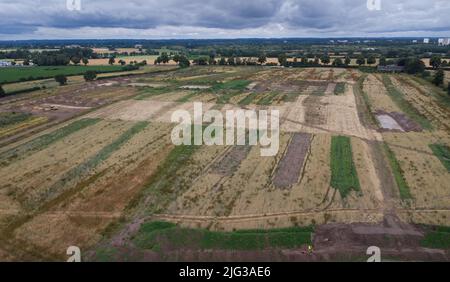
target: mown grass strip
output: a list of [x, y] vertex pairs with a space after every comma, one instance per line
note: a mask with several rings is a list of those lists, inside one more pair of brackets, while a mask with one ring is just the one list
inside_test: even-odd
[[4, 152], [0, 154], [0, 159], [2, 160], [2, 164], [12, 161], [22, 155], [26, 153], [33, 152], [41, 150], [45, 148], [51, 144], [56, 142], [80, 130], [93, 125], [100, 121], [100, 119], [95, 119], [87, 118], [85, 119], [77, 120], [66, 126], [56, 130], [48, 134], [43, 135], [32, 140], [17, 147], [10, 150]]
[[424, 238], [421, 242], [422, 247], [441, 249], [450, 249], [450, 227], [438, 226], [439, 227], [434, 227], [433, 230], [426, 233]]
[[183, 103], [187, 102], [192, 98], [199, 94], [199, 92], [195, 91], [197, 92], [192, 92], [176, 100], [176, 102]]
[[397, 106], [411, 119], [418, 123], [422, 128], [430, 130], [432, 126], [429, 120], [428, 120], [409, 102], [405, 99], [403, 93], [394, 86], [389, 76], [385, 74], [382, 77], [383, 83], [387, 90], [388, 94]]
[[349, 137], [341, 136], [333, 136], [331, 144], [331, 186], [336, 189], [338, 189], [340, 193], [342, 198], [345, 198], [352, 190], [356, 191], [360, 191], [360, 184], [357, 173], [355, 165], [353, 161], [352, 152], [351, 141]]
[[211, 231], [204, 229], [199, 229], [183, 228], [171, 223], [163, 222], [149, 222], [143, 224], [133, 241], [139, 248], [159, 251], [162, 244], [168, 244], [173, 248], [180, 248], [209, 249], [232, 250], [260, 250], [270, 248], [295, 248], [304, 245], [311, 244], [311, 233], [314, 231], [312, 227], [303, 228], [297, 227], [268, 230], [247, 230], [228, 232]]
[[394, 178], [398, 187], [401, 199], [405, 200], [413, 198], [410, 192], [410, 189], [403, 175], [403, 170], [402, 170], [398, 161], [393, 152], [386, 143], [383, 143], [383, 149], [385, 150], [386, 156], [387, 156], [394, 176]]
[[78, 180], [83, 178], [102, 162], [112, 155], [116, 151], [122, 147], [125, 143], [148, 126], [149, 122], [143, 122], [138, 122], [112, 142], [104, 147], [96, 154], [77, 166], [73, 168], [63, 175], [60, 180], [56, 182], [41, 194], [38, 201], [34, 201], [31, 206], [35, 206], [43, 200], [48, 201], [53, 199], [72, 187]]
[[431, 150], [432, 150], [435, 155], [441, 162], [447, 170], [449, 173], [450, 171], [450, 149], [449, 147], [445, 145], [436, 144], [432, 144], [430, 145], [429, 146]]

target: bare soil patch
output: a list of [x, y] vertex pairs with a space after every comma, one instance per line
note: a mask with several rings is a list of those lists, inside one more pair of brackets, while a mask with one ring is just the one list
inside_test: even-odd
[[311, 134], [303, 133], [295, 133], [293, 136], [291, 141], [288, 146], [286, 153], [278, 164], [275, 174], [272, 181], [276, 188], [288, 188], [299, 181], [300, 175], [303, 169], [305, 160], [311, 144]]

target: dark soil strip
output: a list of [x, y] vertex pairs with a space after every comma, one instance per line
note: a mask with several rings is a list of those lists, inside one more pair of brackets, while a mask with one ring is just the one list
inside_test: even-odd
[[310, 95], [303, 101], [303, 105], [304, 105], [306, 110], [305, 117], [305, 123], [311, 125], [321, 125], [326, 123], [326, 118], [324, 115], [324, 109], [326, 105], [321, 101], [321, 97], [319, 96]]
[[234, 146], [222, 159], [218, 161], [211, 167], [211, 172], [219, 174], [225, 176], [229, 176], [233, 174], [238, 168], [240, 164], [247, 156], [250, 151], [251, 147], [249, 146]]
[[283, 188], [285, 189], [290, 187], [294, 184], [297, 183], [303, 167], [304, 161], [310, 147], [311, 143], [311, 135], [304, 133], [295, 133], [289, 145], [286, 153], [278, 164], [275, 175], [273, 179], [273, 184], [278, 188]]

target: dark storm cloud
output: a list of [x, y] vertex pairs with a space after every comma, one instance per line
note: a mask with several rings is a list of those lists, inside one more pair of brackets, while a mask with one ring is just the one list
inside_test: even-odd
[[379, 11], [370, 11], [367, 7], [367, 0], [130, 0], [97, 0], [93, 1], [81, 0], [82, 6], [81, 11], [70, 11], [66, 9], [66, 0], [23, 0], [15, 2], [4, 0], [0, 0], [0, 38], [7, 38], [12, 34], [17, 37], [38, 34], [43, 37], [48, 30], [54, 31], [53, 37], [67, 30], [94, 30], [98, 32], [103, 29], [115, 34], [124, 29], [136, 34], [164, 33], [168, 28], [173, 31], [177, 29], [187, 32], [199, 33], [209, 37], [206, 31], [210, 29], [228, 36], [239, 35], [242, 31], [249, 30], [259, 36], [274, 35], [270, 32], [274, 27], [279, 28], [280, 35], [304, 35], [319, 36], [323, 34], [340, 34], [344, 35], [382, 33], [411, 33], [415, 31], [446, 32], [450, 31], [450, 0], [381, 0], [383, 8]]

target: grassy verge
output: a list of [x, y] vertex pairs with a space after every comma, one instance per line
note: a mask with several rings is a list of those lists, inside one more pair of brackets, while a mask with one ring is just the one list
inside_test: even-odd
[[450, 149], [448, 146], [444, 145], [436, 144], [431, 144], [433, 145], [429, 145], [430, 149], [432, 150], [435, 155], [441, 162], [450, 173]]
[[421, 241], [421, 245], [424, 247], [440, 249], [450, 249], [450, 227], [435, 227], [430, 231], [425, 234], [425, 238]]
[[398, 187], [401, 199], [405, 200], [410, 199], [412, 198], [409, 187], [403, 175], [403, 172], [398, 161], [393, 152], [386, 143], [383, 143], [383, 148], [389, 161], [392, 171], [394, 175], [394, 178]]
[[391, 80], [388, 75], [384, 74], [382, 77], [383, 83], [387, 90], [388, 95], [389, 95], [397, 106], [411, 119], [418, 123], [422, 128], [430, 130], [432, 127], [430, 121], [425, 118], [417, 109], [412, 106], [412, 104], [405, 99], [403, 93], [396, 88], [393, 84]]
[[2, 160], [2, 164], [4, 164], [4, 161], [11, 161], [26, 153], [42, 150], [51, 144], [71, 134], [89, 126], [93, 125], [99, 121], [99, 119], [82, 119], [73, 122], [66, 126], [56, 130], [48, 134], [43, 135], [10, 150], [4, 152], [0, 154], [0, 159]]
[[360, 184], [357, 173], [355, 165], [353, 161], [352, 152], [351, 141], [349, 137], [341, 136], [333, 136], [331, 146], [331, 186], [336, 189], [338, 189], [340, 193], [342, 198], [345, 198], [352, 190], [356, 191], [360, 191]]
[[124, 145], [129, 140], [148, 126], [148, 122], [137, 122], [136, 124], [121, 135], [111, 143], [102, 148], [99, 152], [85, 161], [70, 170], [50, 187], [41, 194], [38, 201], [35, 201], [35, 204], [54, 199], [64, 191], [71, 188], [78, 180], [83, 178], [91, 172], [96, 167]]
[[164, 244], [174, 248], [216, 249], [227, 250], [258, 250], [270, 248], [295, 248], [304, 245], [311, 244], [311, 234], [314, 228], [310, 227], [303, 228], [296, 227], [280, 229], [264, 230], [249, 230], [226, 232], [211, 231], [204, 229], [197, 229], [183, 228], [171, 223], [163, 222], [149, 222], [143, 224], [133, 241], [137, 246], [143, 249], [151, 249], [159, 252]]

